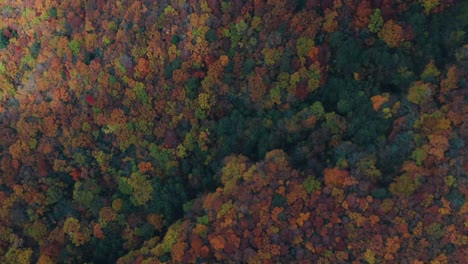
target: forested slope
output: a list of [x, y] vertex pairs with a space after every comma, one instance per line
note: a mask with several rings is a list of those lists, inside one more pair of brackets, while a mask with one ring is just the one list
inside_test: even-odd
[[256, 0], [149, 1], [101, 0], [74, 1], [1, 1], [0, 8], [0, 263], [187, 263], [240, 262], [387, 263], [461, 263], [468, 254], [468, 199], [466, 149], [467, 128], [468, 4], [464, 1], [425, 0], [417, 1], [300, 0], [296, 1]]

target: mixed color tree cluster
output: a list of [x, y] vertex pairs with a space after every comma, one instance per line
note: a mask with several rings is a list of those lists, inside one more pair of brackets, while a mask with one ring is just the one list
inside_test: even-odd
[[466, 152], [468, 103], [468, 2], [460, 0], [124, 0], [26, 0], [2, 0], [0, 6], [0, 263], [413, 263], [465, 263], [468, 255], [468, 165]]

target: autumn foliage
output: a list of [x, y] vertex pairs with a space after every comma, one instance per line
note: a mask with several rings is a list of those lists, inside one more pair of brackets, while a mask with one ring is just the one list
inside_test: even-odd
[[464, 263], [468, 252], [468, 193], [466, 174], [467, 61], [466, 2], [457, 0], [366, 1], [282, 1], [278, 0], [232, 1], [100, 1], [17, 1], [0, 1], [0, 263], [443, 263]]

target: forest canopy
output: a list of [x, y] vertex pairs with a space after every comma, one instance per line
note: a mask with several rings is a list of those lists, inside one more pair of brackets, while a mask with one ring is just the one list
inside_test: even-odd
[[312, 262], [317, 263], [463, 263], [468, 253], [468, 180], [466, 159], [468, 78], [468, 2], [457, 0], [325, 0], [154, 1], [140, 0], [17, 1], [3, 0], [0, 4], [0, 263], [12, 263], [278, 263]]

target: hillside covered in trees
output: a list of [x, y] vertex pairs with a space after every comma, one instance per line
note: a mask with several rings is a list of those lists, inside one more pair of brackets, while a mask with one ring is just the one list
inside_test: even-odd
[[468, 167], [466, 152], [468, 101], [468, 2], [459, 0], [144, 0], [2, 0], [0, 6], [0, 263], [11, 263], [447, 263], [464, 263], [468, 254]]

